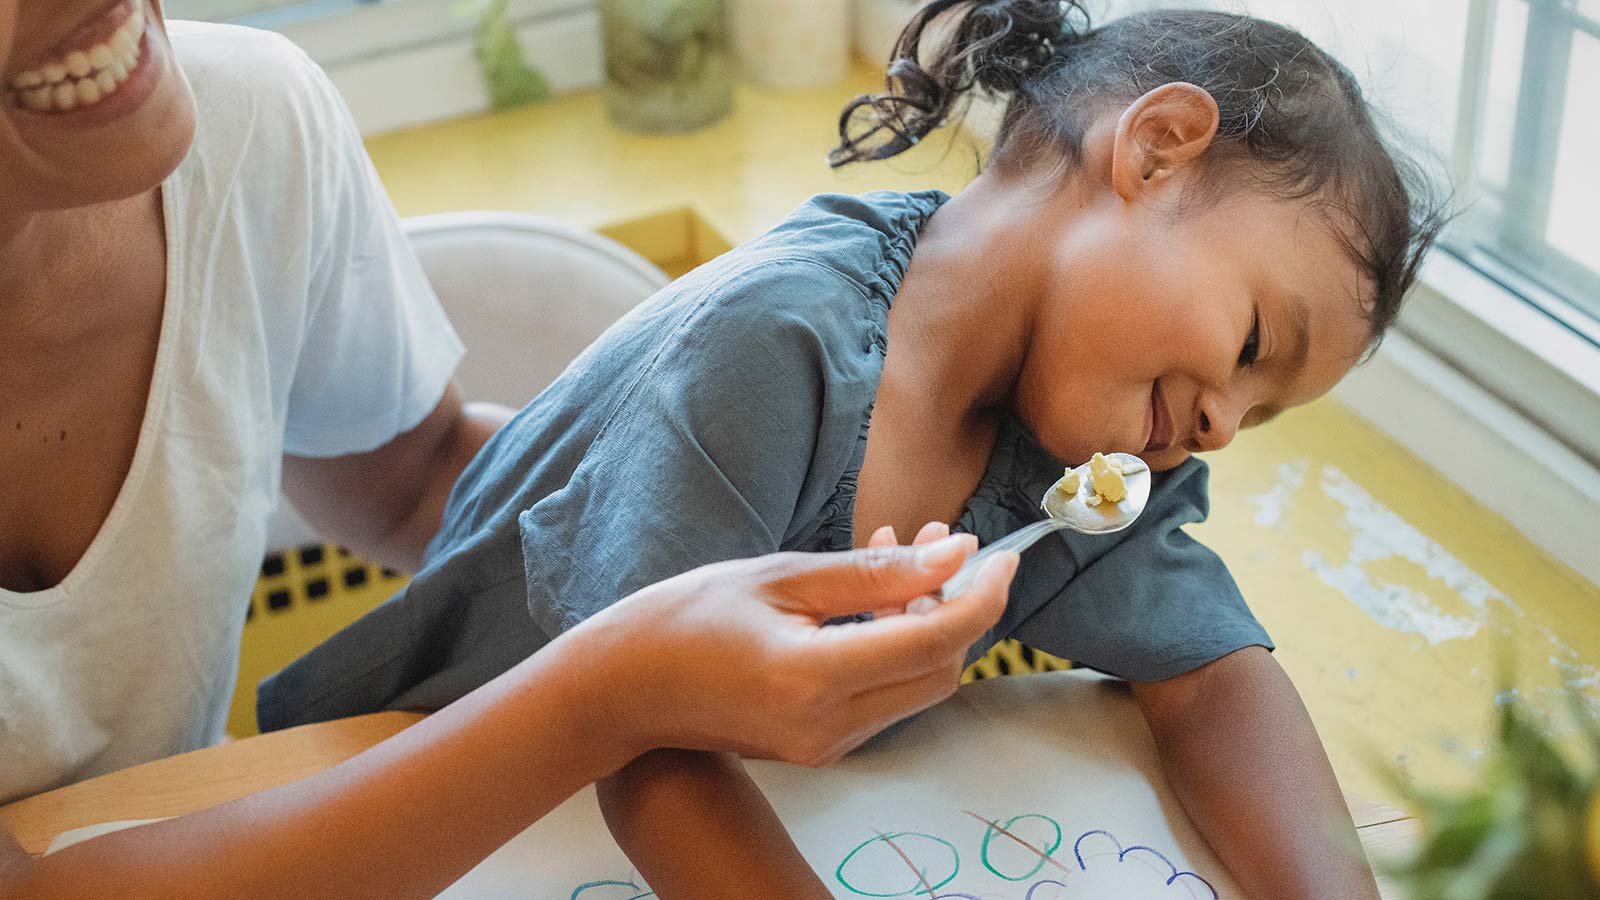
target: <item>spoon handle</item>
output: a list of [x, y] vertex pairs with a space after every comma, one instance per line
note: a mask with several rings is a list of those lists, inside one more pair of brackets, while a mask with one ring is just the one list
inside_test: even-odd
[[1070, 527], [1068, 521], [1052, 518], [1046, 518], [1023, 527], [997, 540], [973, 554], [951, 578], [943, 584], [935, 596], [941, 600], [952, 598], [966, 590], [977, 571], [988, 557], [1000, 552], [1009, 551], [1020, 553], [1045, 536]]

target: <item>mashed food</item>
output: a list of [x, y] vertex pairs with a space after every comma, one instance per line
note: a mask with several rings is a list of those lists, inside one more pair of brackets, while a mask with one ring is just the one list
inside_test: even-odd
[[1126, 483], [1123, 476], [1122, 467], [1117, 461], [1108, 460], [1103, 454], [1096, 452], [1089, 463], [1091, 479], [1091, 485], [1096, 495], [1095, 499], [1114, 503], [1123, 500], [1127, 495]]
[[1075, 468], [1067, 468], [1063, 477], [1055, 485], [1056, 489], [1063, 494], [1069, 496], [1076, 495], [1081, 485], [1081, 477]]

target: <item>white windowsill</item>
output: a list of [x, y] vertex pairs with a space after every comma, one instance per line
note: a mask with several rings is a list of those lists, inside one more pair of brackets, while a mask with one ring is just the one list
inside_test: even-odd
[[1421, 275], [1421, 285], [1410, 299], [1397, 328], [1544, 428], [1592, 464], [1600, 465], [1600, 347], [1447, 252], [1437, 251], [1430, 255]]
[[[486, 111], [488, 100], [472, 46], [475, 18], [460, 0], [407, 0], [346, 9], [324, 16], [289, 22], [278, 28], [323, 67], [349, 103], [362, 133], [368, 135]], [[600, 85], [603, 75], [598, 16], [594, 0], [511, 0], [507, 14], [521, 42], [528, 62], [544, 74], [554, 92]]]

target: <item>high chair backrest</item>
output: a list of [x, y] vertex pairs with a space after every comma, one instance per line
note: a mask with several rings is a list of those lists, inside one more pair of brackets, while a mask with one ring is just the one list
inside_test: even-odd
[[[457, 375], [464, 399], [498, 402], [518, 409], [545, 387], [608, 326], [668, 282], [667, 276], [648, 260], [611, 239], [535, 215], [509, 212], [469, 211], [408, 218], [402, 222], [443, 305], [467, 350]], [[269, 550], [278, 550], [321, 541], [283, 498], [269, 534]]]

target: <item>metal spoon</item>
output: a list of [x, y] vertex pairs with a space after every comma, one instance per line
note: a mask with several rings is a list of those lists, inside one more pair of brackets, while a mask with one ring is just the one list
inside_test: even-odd
[[1107, 534], [1127, 528], [1138, 518], [1147, 504], [1151, 487], [1151, 474], [1147, 465], [1136, 456], [1124, 453], [1106, 454], [1106, 460], [1120, 462], [1126, 487], [1126, 497], [1113, 503], [1102, 500], [1091, 506], [1088, 500], [1098, 497], [1093, 487], [1089, 462], [1074, 468], [1079, 477], [1079, 486], [1076, 492], [1069, 493], [1061, 490], [1065, 475], [1047, 490], [1039, 505], [1048, 517], [1023, 527], [979, 550], [941, 587], [936, 596], [940, 599], [954, 597], [966, 589], [982, 562], [992, 554], [1005, 551], [1021, 552], [1049, 534], [1068, 529], [1088, 534]]

